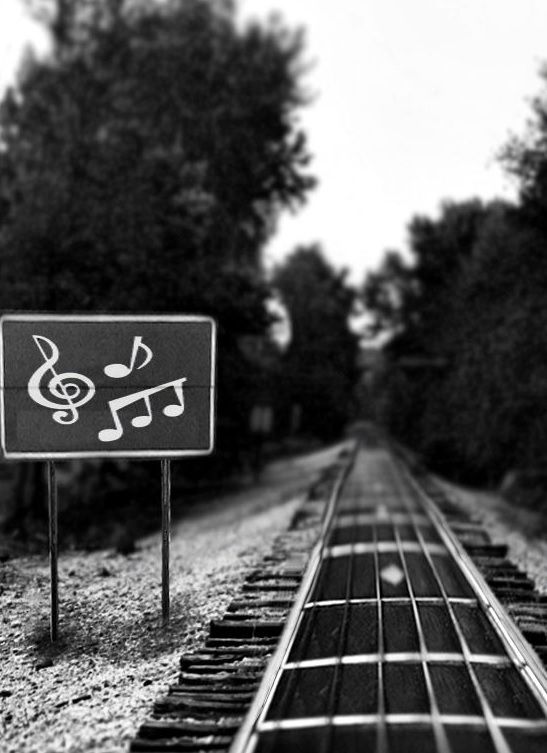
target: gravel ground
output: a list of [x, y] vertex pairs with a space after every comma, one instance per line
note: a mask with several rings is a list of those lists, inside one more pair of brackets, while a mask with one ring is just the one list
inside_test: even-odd
[[179, 655], [197, 648], [205, 638], [210, 620], [222, 615], [231, 599], [236, 595], [246, 574], [262, 560], [278, 534], [286, 529], [302, 500], [302, 493], [317, 477], [320, 470], [333, 461], [341, 448], [336, 448], [269, 465], [257, 485], [193, 508], [173, 525], [171, 545], [171, 622], [167, 629], [161, 627], [161, 562], [159, 533], [139, 541], [136, 553], [126, 557], [109, 551], [61, 553], [59, 564], [60, 636], [54, 647], [49, 640], [49, 568], [46, 558], [39, 556], [17, 558], [0, 566], [0, 750], [4, 753], [75, 753], [124, 751], [142, 721], [146, 718], [156, 697], [177, 680]]
[[441, 483], [449, 495], [475, 520], [481, 523], [490, 535], [493, 543], [508, 544], [508, 557], [512, 561], [535, 581], [537, 589], [542, 593], [547, 593], [547, 554], [546, 523], [545, 518], [540, 513], [510, 504], [498, 494], [468, 490], [442, 481]]

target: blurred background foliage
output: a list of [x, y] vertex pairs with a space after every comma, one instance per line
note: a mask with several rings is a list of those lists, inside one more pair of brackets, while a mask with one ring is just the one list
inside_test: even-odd
[[[286, 28], [279, 19], [239, 26], [231, 0], [170, 0], [154, 3], [136, 0], [27, 0], [27, 5], [49, 30], [52, 50], [46, 59], [27, 58], [14, 85], [0, 103], [0, 310], [202, 313], [213, 316], [219, 324], [217, 450], [211, 458], [184, 462], [184, 477], [194, 486], [241, 472], [257, 460], [254, 448], [270, 438], [280, 442], [294, 434], [325, 439], [334, 437], [348, 418], [358, 340], [349, 331], [348, 319], [356, 294], [342, 274], [329, 265], [318, 247], [299, 250], [269, 278], [261, 254], [281, 211], [298, 209], [314, 185], [306, 139], [298, 123], [298, 110], [307, 103], [302, 32]], [[76, 463], [78, 477], [67, 484], [74, 499], [90, 498], [108, 508], [123, 486], [111, 463], [94, 468]], [[25, 529], [24, 519], [44, 515], [39, 470], [23, 466], [17, 480], [14, 528]], [[286, 354], [271, 336], [272, 314], [268, 303], [274, 294], [281, 296], [292, 320], [293, 339]], [[149, 474], [137, 468], [126, 476], [127, 497], [150, 496]], [[255, 405], [267, 405], [275, 417], [268, 427], [249, 426]]]
[[529, 130], [523, 136], [511, 138], [500, 157], [519, 185], [519, 199], [516, 203], [469, 201], [444, 203], [438, 218], [414, 217], [409, 226], [410, 259], [395, 251], [387, 252], [380, 267], [366, 277], [362, 297], [371, 315], [369, 336], [382, 335], [385, 341], [384, 358], [376, 371], [370, 397], [376, 405], [377, 415], [397, 437], [420, 451], [428, 463], [450, 476], [477, 483], [497, 484], [510, 469], [545, 468], [547, 455], [547, 69], [542, 74], [543, 93], [534, 100]]
[[[414, 216], [408, 228], [410, 254], [389, 250], [358, 292], [315, 242], [297, 248], [269, 274], [262, 253], [281, 212], [298, 210], [315, 184], [307, 142], [297, 115], [310, 99], [304, 86], [306, 63], [303, 35], [278, 19], [241, 26], [236, 20], [236, 6], [229, 0], [25, 0], [49, 30], [52, 42], [47, 59], [26, 58], [17, 83], [0, 102], [0, 311], [18, 310], [203, 313], [219, 323], [217, 449], [212, 457], [177, 464], [178, 483], [193, 490], [258, 471], [265, 446], [292, 449], [338, 437], [349, 420], [362, 416], [377, 419], [398, 439], [417, 450], [431, 466], [453, 478], [479, 484], [498, 484], [509, 469], [544, 468], [547, 452], [547, 68], [542, 74], [543, 91], [534, 99], [528, 132], [510, 139], [499, 157], [519, 187], [518, 201], [445, 201], [436, 217]], [[133, 500], [157, 499], [157, 474], [132, 463], [130, 471], [106, 463], [78, 466], [76, 480], [67, 473], [68, 496], [110, 509], [118, 505], [121, 525]], [[41, 470], [26, 465], [15, 480], [16, 513], [8, 524], [17, 531], [44, 514]], [[283, 344], [274, 335], [273, 300], [287, 313], [290, 335]], [[367, 311], [369, 347], [363, 348], [350, 324], [360, 306]]]
[[340, 436], [347, 422], [357, 409], [354, 388], [358, 380], [358, 337], [347, 325], [355, 311], [355, 292], [349, 284], [345, 270], [337, 271], [325, 258], [319, 246], [312, 245], [307, 247], [298, 247], [274, 273], [273, 282], [288, 310], [292, 331], [291, 341], [282, 362], [287, 404], [300, 406], [302, 414], [300, 430], [328, 441]]

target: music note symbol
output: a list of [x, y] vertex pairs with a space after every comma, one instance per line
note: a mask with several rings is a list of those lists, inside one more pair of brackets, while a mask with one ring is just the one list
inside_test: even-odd
[[[27, 385], [28, 394], [33, 401], [55, 411], [52, 417], [55, 422], [66, 425], [75, 423], [79, 416], [77, 409], [92, 399], [95, 392], [94, 383], [87, 377], [79, 373], [71, 372], [57, 373], [54, 366], [59, 359], [59, 350], [54, 342], [43, 336], [33, 335], [34, 340], [45, 362], [32, 375]], [[42, 379], [48, 371], [53, 375], [47, 385], [47, 389], [55, 400], [51, 400], [44, 396], [41, 384]], [[49, 348], [50, 352], [48, 357], [45, 348]]]
[[120, 439], [125, 431], [119, 416], [120, 411], [136, 402], [143, 401], [145, 411], [131, 420], [132, 427], [140, 428], [147, 426], [152, 422], [152, 411], [150, 397], [168, 388], [174, 389], [177, 402], [165, 406], [162, 411], [166, 417], [176, 417], [182, 415], [184, 411], [184, 404], [183, 385], [187, 378], [181, 378], [109, 401], [108, 405], [115, 427], [101, 430], [98, 434], [98, 439], [103, 442], [111, 442]]
[[136, 368], [137, 370], [142, 368], [149, 363], [153, 356], [151, 349], [144, 343], [142, 336], [135, 336], [133, 343], [129, 366], [122, 363], [115, 363], [105, 366], [104, 373], [111, 378], [122, 378], [127, 376], [134, 370], [139, 350], [144, 351], [145, 355], [144, 359]]

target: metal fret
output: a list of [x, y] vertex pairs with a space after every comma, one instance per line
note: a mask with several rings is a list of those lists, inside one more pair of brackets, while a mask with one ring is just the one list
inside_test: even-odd
[[[363, 525], [373, 525], [386, 519], [382, 516], [376, 511], [368, 513], [351, 511], [349, 512], [339, 511], [336, 519], [333, 523], [332, 530], [336, 530]], [[409, 514], [405, 512], [394, 512], [390, 514], [390, 521], [396, 524], [405, 524], [411, 522]], [[426, 525], [430, 523], [430, 519], [425, 515], [418, 515], [421, 524]]]
[[[422, 661], [422, 654], [417, 652], [378, 653], [324, 657], [316, 659], [306, 659], [296, 662], [288, 662], [284, 665], [284, 669], [292, 669], [326, 667], [333, 666], [337, 664], [347, 665], [364, 664], [374, 664], [379, 662], [390, 663], [418, 663]], [[425, 652], [426, 662], [431, 663], [465, 664], [465, 658], [462, 653]], [[472, 662], [476, 664], [484, 664], [505, 667], [513, 665], [508, 657], [504, 656], [484, 654], [471, 654]]]
[[[316, 607], [342, 606], [346, 603], [344, 599], [332, 599], [330, 600], [309, 601], [304, 605], [304, 609], [311, 609]], [[393, 597], [381, 597], [380, 601], [385, 604], [398, 604], [402, 605], [406, 604], [410, 605], [411, 601], [409, 597], [399, 596]], [[416, 603], [421, 604], [444, 605], [445, 601], [442, 597], [421, 597], [415, 597]], [[448, 597], [452, 604], [474, 605], [478, 605], [477, 599], [473, 598], [459, 597]], [[376, 604], [378, 600], [375, 596], [374, 598], [353, 598], [348, 601], [352, 605], [357, 605]]]
[[[338, 726], [365, 725], [369, 726], [376, 725], [380, 722], [380, 715], [368, 714], [370, 715], [355, 715], [323, 716], [280, 720], [264, 722], [259, 727], [260, 731], [284, 730], [313, 728], [317, 728], [329, 725]], [[505, 729], [510, 728], [534, 731], [547, 731], [547, 722], [543, 721], [504, 717], [494, 717], [498, 726]], [[488, 728], [484, 716], [449, 714], [440, 714], [439, 719], [443, 726], [458, 726]], [[387, 714], [382, 717], [390, 725], [410, 726], [430, 723], [431, 719], [430, 714]]]
[[[419, 542], [402, 542], [399, 544], [396, 542], [381, 541], [376, 543], [359, 543], [336, 545], [326, 548], [324, 555], [324, 559], [342, 557], [375, 552], [382, 553], [390, 553], [397, 552], [401, 550], [407, 552], [421, 552], [422, 548]], [[441, 544], [428, 543], [426, 546], [431, 553], [449, 557], [448, 553], [445, 546]]]

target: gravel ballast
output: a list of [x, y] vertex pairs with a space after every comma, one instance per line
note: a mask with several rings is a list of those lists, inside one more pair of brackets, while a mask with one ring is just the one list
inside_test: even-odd
[[508, 548], [508, 558], [534, 581], [537, 591], [547, 595], [547, 542], [545, 538], [545, 517], [539, 512], [517, 506], [507, 501], [500, 494], [465, 489], [443, 481], [439, 482], [451, 499], [467, 513], [471, 519], [480, 523], [486, 530], [494, 544], [506, 544]]

